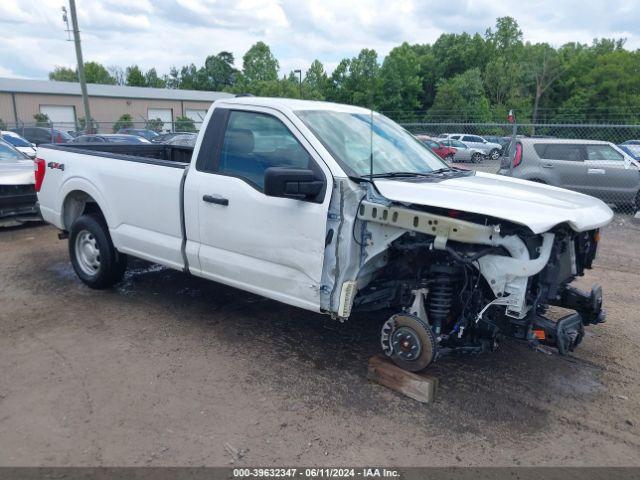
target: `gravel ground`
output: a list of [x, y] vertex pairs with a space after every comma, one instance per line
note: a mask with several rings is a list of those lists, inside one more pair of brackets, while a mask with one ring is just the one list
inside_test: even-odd
[[55, 229], [45, 225], [0, 230], [0, 465], [190, 465], [347, 465], [444, 466], [455, 465], [640, 465], [640, 328], [638, 321], [640, 266], [639, 227], [621, 216], [605, 232], [596, 268], [578, 282], [584, 287], [599, 281], [604, 286], [608, 323], [590, 328], [581, 347], [570, 357], [543, 354], [515, 341], [507, 341], [492, 355], [447, 357], [430, 368], [441, 384], [435, 404], [423, 405], [366, 380], [366, 361], [378, 348], [378, 331], [383, 318], [359, 316], [340, 326], [329, 319], [153, 265], [135, 262], [120, 287], [110, 291], [92, 291], [79, 282], [69, 265], [66, 242], [57, 240]]

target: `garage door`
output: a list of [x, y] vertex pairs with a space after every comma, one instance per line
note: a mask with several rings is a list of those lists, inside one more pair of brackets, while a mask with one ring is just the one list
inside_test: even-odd
[[54, 126], [54, 127], [64, 131], [76, 130], [76, 119], [75, 108], [74, 106], [58, 105], [40, 105], [40, 113], [46, 114]]
[[200, 128], [208, 110], [201, 109], [185, 109], [185, 116], [193, 120], [196, 128], [198, 131]]
[[163, 123], [162, 131], [167, 132], [172, 131], [172, 127], [173, 117], [172, 109], [158, 108], [148, 108], [148, 120], [160, 119]]

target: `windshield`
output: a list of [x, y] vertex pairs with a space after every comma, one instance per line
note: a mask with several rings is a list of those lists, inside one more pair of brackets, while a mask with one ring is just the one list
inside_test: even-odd
[[12, 135], [10, 134], [4, 134], [6, 135], [2, 135], [2, 139], [14, 146], [19, 147], [31, 147], [31, 144], [21, 137]]
[[373, 175], [382, 175], [395, 172], [401, 172], [421, 174], [447, 168], [446, 164], [427, 147], [397, 124], [380, 114], [373, 114], [373, 120], [369, 114], [323, 110], [306, 110], [295, 112], [298, 116], [349, 174], [355, 176], [366, 176], [370, 174], [370, 158], [373, 151]]
[[27, 158], [21, 153], [16, 150], [10, 146], [0, 141], [0, 162], [5, 161], [9, 161], [11, 162], [23, 160], [27, 160]]

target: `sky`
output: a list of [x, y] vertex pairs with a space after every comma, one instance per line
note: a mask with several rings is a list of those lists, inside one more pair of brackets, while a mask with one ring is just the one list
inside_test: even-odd
[[[137, 64], [144, 70], [155, 67], [160, 74], [169, 72], [170, 67], [194, 63], [200, 67], [208, 55], [227, 49], [235, 55], [237, 68], [242, 66], [242, 56], [251, 45], [261, 40], [269, 45], [280, 63], [281, 75], [300, 68], [305, 70], [316, 57], [331, 71], [342, 58], [355, 56], [363, 48], [374, 48], [381, 59], [390, 49], [404, 41], [411, 43], [433, 43], [441, 33], [484, 33], [487, 28], [494, 26], [496, 17], [509, 15], [517, 19], [527, 41], [547, 42], [555, 46], [571, 41], [589, 43], [596, 37], [627, 37], [626, 48], [640, 49], [640, 0], [383, 0], [76, 0], [85, 61], [97, 61], [107, 66], [125, 66]], [[0, 0], [0, 76], [44, 79], [56, 65], [76, 68], [73, 42], [68, 42], [61, 14], [61, 5], [68, 5], [66, 0]]]

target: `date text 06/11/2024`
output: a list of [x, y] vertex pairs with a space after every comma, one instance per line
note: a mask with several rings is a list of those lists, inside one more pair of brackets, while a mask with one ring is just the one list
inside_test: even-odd
[[399, 472], [393, 469], [369, 467], [361, 468], [334, 468], [325, 467], [321, 468], [237, 468], [233, 469], [233, 478], [359, 478], [392, 478], [399, 477]]

